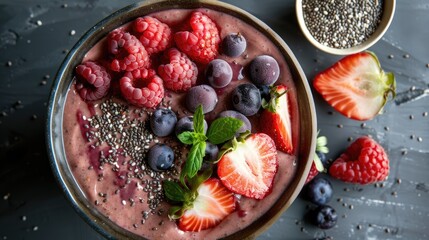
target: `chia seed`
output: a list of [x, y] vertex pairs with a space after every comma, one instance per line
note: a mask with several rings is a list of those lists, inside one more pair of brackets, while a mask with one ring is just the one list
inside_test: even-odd
[[303, 0], [302, 4], [304, 21], [309, 31], [316, 41], [324, 45], [332, 48], [343, 49], [350, 48], [361, 44], [367, 40], [374, 32], [381, 21], [383, 0], [375, 1], [345, 0]]

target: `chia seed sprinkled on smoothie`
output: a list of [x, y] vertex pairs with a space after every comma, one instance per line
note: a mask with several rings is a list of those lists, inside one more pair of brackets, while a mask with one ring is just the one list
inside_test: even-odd
[[[153, 171], [146, 163], [146, 155], [152, 144], [160, 141], [148, 129], [146, 120], [151, 113], [138, 110], [130, 111], [127, 105], [121, 104], [109, 99], [102, 103], [93, 107], [101, 109], [101, 114], [97, 114], [92, 116], [82, 116], [82, 120], [87, 121], [87, 123], [84, 127], [89, 130], [86, 132], [87, 141], [91, 143], [91, 148], [96, 149], [101, 146], [107, 144], [107, 150], [100, 150], [99, 162], [100, 162], [99, 170], [105, 169], [105, 166], [110, 166], [113, 172], [119, 172], [122, 166], [126, 167], [127, 172], [118, 176], [118, 178], [124, 181], [126, 186], [134, 182], [130, 179], [137, 179], [136, 187], [142, 190], [147, 194], [147, 203], [151, 212], [155, 212], [164, 198], [162, 187], [162, 180], [174, 178], [178, 175], [178, 170], [175, 166], [179, 166], [182, 162], [182, 149], [179, 147], [173, 147], [177, 161], [169, 170], [162, 172]], [[135, 199], [132, 198], [120, 201], [122, 205], [132, 207], [135, 205]], [[98, 193], [99, 197], [104, 198], [102, 201], [107, 202], [106, 193]], [[103, 181], [103, 174], [99, 174], [99, 181]], [[100, 205], [102, 202], [97, 200], [94, 205]], [[148, 218], [149, 214], [144, 214], [144, 219]], [[120, 190], [118, 189], [114, 194], [118, 194]], [[120, 161], [121, 158], [130, 160]], [[141, 197], [139, 202], [143, 202]]]
[[312, 36], [319, 42], [326, 46], [341, 49], [350, 48], [361, 44], [367, 40], [376, 29], [381, 20], [383, 0], [370, 0], [366, 1], [356, 0], [303, 0], [302, 4], [304, 19], [307, 27]]

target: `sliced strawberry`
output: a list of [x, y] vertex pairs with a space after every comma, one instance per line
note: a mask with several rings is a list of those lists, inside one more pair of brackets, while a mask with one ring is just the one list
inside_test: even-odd
[[182, 216], [180, 217], [178, 227], [184, 231], [191, 231], [196, 232], [213, 227], [220, 223], [223, 219], [235, 210], [235, 203], [234, 194], [230, 191], [216, 178], [210, 178], [200, 185], [197, 190], [198, 195], [193, 203], [192, 208], [186, 210]]
[[393, 73], [386, 73], [382, 70], [379, 62], [375, 54], [370, 52], [361, 52], [346, 57], [315, 77], [313, 84], [315, 88], [329, 104], [342, 114], [349, 118], [357, 120], [367, 120], [371, 119], [381, 111], [387, 100], [389, 93], [395, 94], [395, 79]]
[[289, 101], [287, 91], [287, 87], [283, 85], [278, 85], [271, 90], [271, 98], [270, 102], [264, 105], [264, 110], [261, 115], [260, 119], [261, 123], [262, 131], [267, 134], [274, 139], [277, 149], [287, 153], [292, 153], [293, 149], [292, 138], [291, 119], [289, 105]]
[[232, 191], [250, 198], [263, 199], [271, 190], [274, 178], [278, 168], [278, 164], [277, 153], [274, 141], [267, 135], [263, 133], [252, 134], [252, 135], [242, 142], [233, 141], [232, 151], [228, 152], [224, 155], [223, 155], [218, 163], [218, 168], [217, 173], [223, 184]]

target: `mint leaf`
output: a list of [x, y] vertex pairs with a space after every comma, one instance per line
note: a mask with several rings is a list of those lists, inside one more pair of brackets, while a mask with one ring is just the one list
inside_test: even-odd
[[185, 201], [185, 197], [186, 193], [179, 184], [173, 181], [167, 180], [163, 182], [163, 184], [164, 192], [167, 198], [173, 201], [176, 201], [181, 202]]
[[204, 133], [204, 115], [202, 105], [199, 105], [196, 110], [193, 117], [193, 122], [194, 132], [199, 133], [205, 134]]
[[207, 133], [207, 137], [211, 143], [215, 144], [219, 144], [225, 142], [229, 140], [234, 136], [237, 131], [243, 124], [244, 123], [240, 120], [235, 118], [229, 117], [221, 117], [223, 118], [219, 118], [212, 122]]
[[189, 131], [186, 131], [181, 133], [177, 136], [180, 141], [185, 144], [189, 145], [193, 144], [194, 138], [194, 133]]
[[205, 155], [206, 142], [199, 142], [195, 144], [194, 144], [188, 154], [188, 157], [186, 161], [185, 166], [183, 170], [187, 176], [191, 178], [195, 176], [196, 174], [200, 169], [202, 165], [203, 158]]

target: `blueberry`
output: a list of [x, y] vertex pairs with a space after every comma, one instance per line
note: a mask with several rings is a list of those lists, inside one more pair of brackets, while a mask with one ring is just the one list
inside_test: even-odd
[[235, 88], [232, 93], [232, 102], [235, 109], [240, 112], [246, 116], [251, 116], [257, 113], [259, 109], [261, 106], [261, 97], [260, 93], [258, 89], [254, 84], [246, 83], [247, 84], [242, 84]]
[[225, 87], [231, 82], [233, 74], [232, 69], [228, 62], [224, 60], [220, 59], [213, 59], [207, 66], [205, 74], [206, 78], [212, 87], [217, 88], [221, 88]]
[[277, 62], [273, 57], [266, 55], [261, 55], [257, 57], [250, 63], [250, 77], [253, 82], [257, 85], [271, 85], [277, 81], [279, 77], [280, 71], [279, 66]]
[[[181, 118], [176, 124], [175, 128], [175, 132], [176, 136], [185, 131], [190, 131], [190, 132], [194, 131], [193, 122], [193, 116], [188, 116]], [[204, 120], [204, 133], [208, 132], [207, 131], [208, 126], [206, 120]]]
[[247, 46], [247, 44], [246, 40], [241, 34], [237, 33], [230, 33], [232, 34], [228, 34], [223, 40], [222, 43], [222, 47], [224, 54], [230, 57], [237, 57], [241, 55], [245, 50]]
[[270, 91], [270, 86], [266, 85], [257, 85], [258, 90], [259, 90], [261, 95], [261, 99], [265, 99], [268, 103], [269, 102], [271, 98]]
[[218, 155], [219, 151], [219, 150], [218, 146], [209, 142], [206, 142], [206, 144], [205, 155], [204, 160], [209, 161], [213, 161], [217, 160]]
[[200, 104], [203, 108], [203, 112], [206, 113], [211, 112], [215, 107], [218, 101], [217, 95], [215, 91], [211, 86], [207, 85], [199, 85], [191, 88], [188, 92], [186, 96], [186, 105], [188, 109], [192, 112], [196, 112], [195, 111]]
[[172, 165], [174, 161], [174, 153], [172, 149], [168, 146], [164, 144], [157, 144], [153, 146], [152, 146], [148, 153], [148, 163], [151, 169], [155, 171], [159, 171], [168, 170]]
[[327, 206], [319, 206], [315, 209], [310, 211], [308, 217], [310, 222], [322, 229], [327, 229], [331, 228], [335, 226], [338, 218], [336, 211], [331, 206], [325, 205]]
[[218, 115], [219, 119], [221, 117], [230, 117], [235, 118], [242, 121], [243, 123], [243, 124], [237, 131], [235, 135], [238, 136], [242, 133], [246, 132], [247, 130], [251, 131], [251, 124], [248, 118], [242, 114], [236, 111], [232, 110], [227, 110], [222, 112]]
[[327, 179], [320, 177], [314, 179], [307, 184], [305, 190], [305, 194], [307, 199], [312, 202], [319, 205], [324, 205], [328, 203], [331, 199], [333, 194], [333, 191], [331, 183]]
[[317, 156], [318, 156], [322, 163], [325, 168], [329, 167], [328, 166], [328, 162], [326, 156], [323, 152], [316, 151]]
[[167, 136], [172, 133], [176, 124], [177, 120], [176, 114], [172, 111], [173, 110], [160, 108], [155, 110], [150, 118], [150, 124], [152, 131], [156, 136], [163, 137]]

